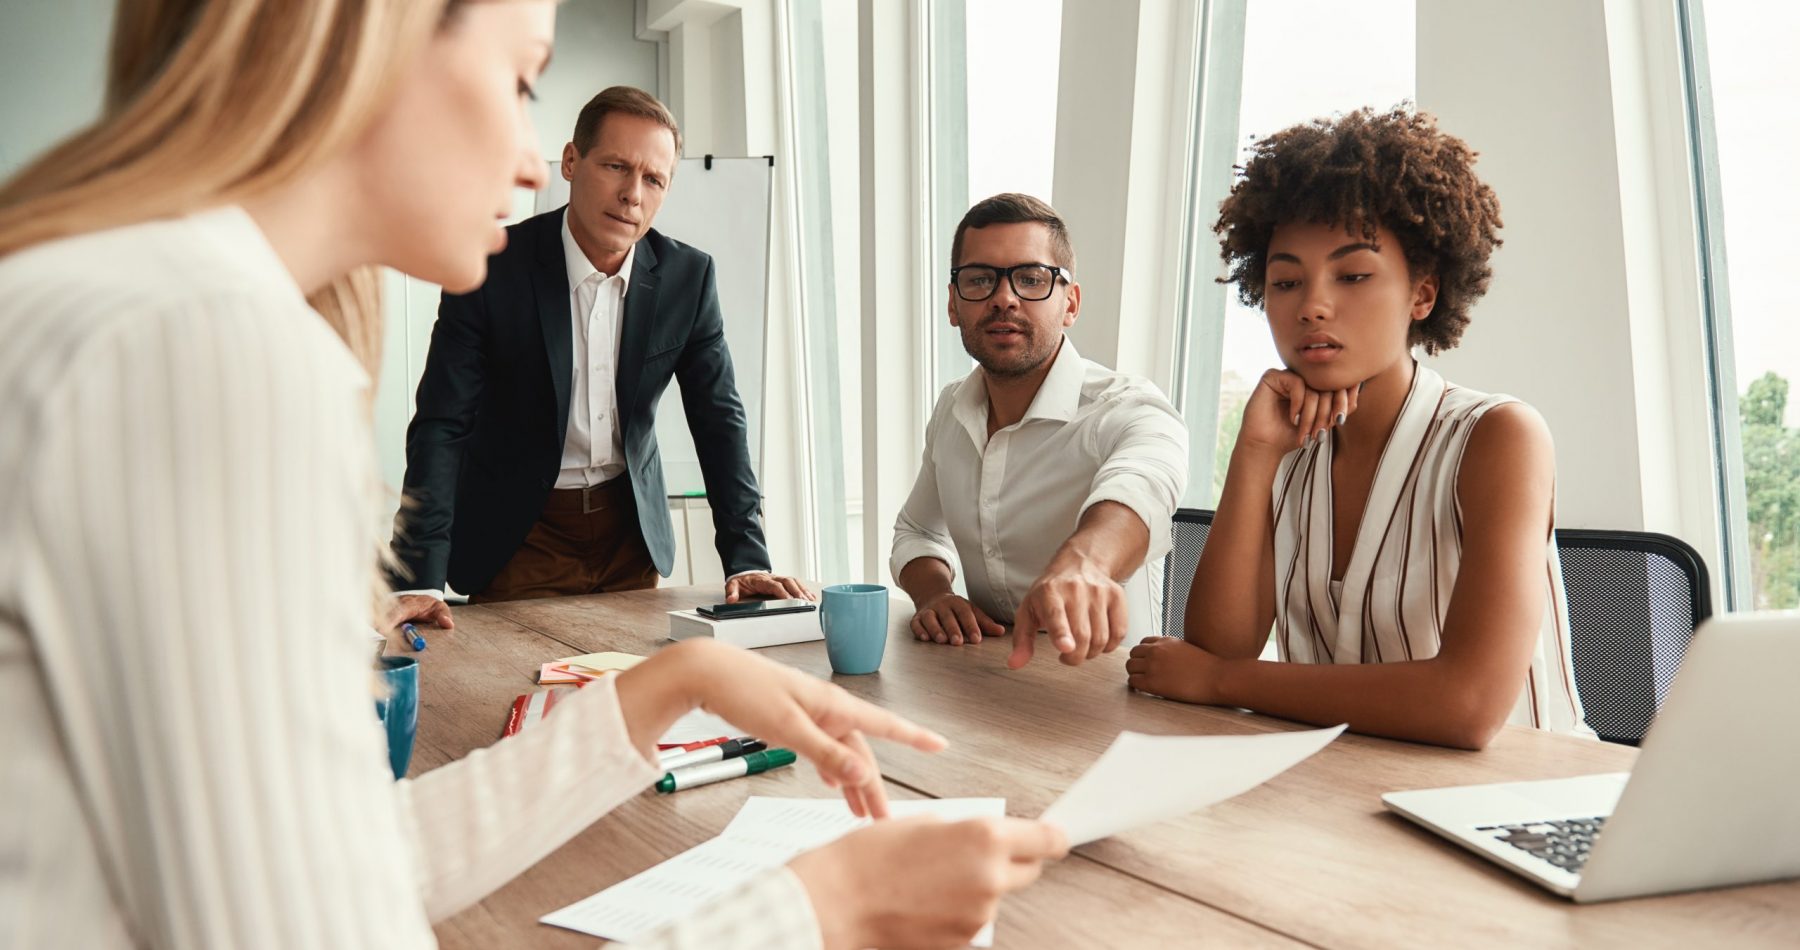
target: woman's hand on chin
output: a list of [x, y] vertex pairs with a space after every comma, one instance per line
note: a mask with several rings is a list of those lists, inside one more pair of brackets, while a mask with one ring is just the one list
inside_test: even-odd
[[1285, 369], [1270, 369], [1264, 373], [1246, 405], [1238, 437], [1238, 446], [1269, 450], [1281, 455], [1303, 446], [1332, 428], [1342, 425], [1357, 408], [1359, 387], [1333, 391], [1319, 391], [1310, 388], [1299, 374]]

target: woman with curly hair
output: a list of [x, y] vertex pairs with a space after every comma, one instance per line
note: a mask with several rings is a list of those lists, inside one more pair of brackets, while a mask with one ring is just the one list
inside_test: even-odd
[[[1474, 152], [1428, 117], [1404, 107], [1381, 113], [1368, 109], [1292, 127], [1256, 143], [1214, 229], [1242, 301], [1263, 308], [1284, 366], [1266, 371], [1248, 402], [1213, 525], [1191, 585], [1183, 639], [1151, 638], [1134, 648], [1127, 666], [1130, 686], [1175, 700], [1233, 706], [1319, 724], [1347, 722], [1354, 731], [1480, 750], [1509, 722], [1569, 733], [1587, 733], [1573, 679], [1558, 559], [1553, 540], [1554, 452], [1543, 418], [1523, 402], [1454, 385], [1414, 359], [1415, 346], [1430, 354], [1458, 345], [1473, 303], [1487, 290], [1500, 220], [1497, 197], [1473, 172]], [[1281, 662], [1258, 661], [1272, 627]]]

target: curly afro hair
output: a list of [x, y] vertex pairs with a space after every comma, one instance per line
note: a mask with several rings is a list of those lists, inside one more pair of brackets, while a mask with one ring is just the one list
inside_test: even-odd
[[1345, 226], [1346, 232], [1372, 241], [1382, 225], [1396, 235], [1413, 277], [1436, 273], [1440, 285], [1435, 307], [1427, 317], [1412, 324], [1408, 341], [1432, 354], [1456, 346], [1469, 320], [1469, 307], [1487, 291], [1492, 272], [1488, 264], [1501, 224], [1498, 199], [1471, 169], [1477, 155], [1462, 140], [1439, 131], [1434, 118], [1403, 105], [1380, 114], [1367, 107], [1333, 119], [1319, 119], [1285, 129], [1256, 143], [1214, 225], [1229, 274], [1219, 282], [1237, 284], [1240, 299], [1248, 306], [1263, 307], [1268, 247], [1278, 225], [1300, 222]]

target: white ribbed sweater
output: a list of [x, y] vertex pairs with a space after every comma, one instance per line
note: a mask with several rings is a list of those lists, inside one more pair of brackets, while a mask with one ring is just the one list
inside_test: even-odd
[[[253, 221], [238, 208], [51, 242], [0, 260], [0, 803], [0, 944], [22, 947], [431, 947], [430, 923], [469, 906], [653, 780], [657, 772], [630, 745], [611, 685], [586, 689], [538, 728], [411, 781], [393, 782], [372, 708], [367, 643], [371, 558], [378, 536], [364, 372], [305, 299]], [[650, 941], [655, 946], [815, 946], [819, 936], [803, 887], [784, 871]]]

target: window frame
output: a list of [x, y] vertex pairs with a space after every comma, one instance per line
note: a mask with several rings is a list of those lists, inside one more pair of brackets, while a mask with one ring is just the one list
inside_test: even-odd
[[1701, 0], [1676, 0], [1678, 28], [1693, 186], [1696, 239], [1696, 261], [1700, 279], [1705, 368], [1720, 537], [1718, 578], [1727, 611], [1741, 610], [1754, 601], [1749, 574], [1748, 522], [1733, 340], [1719, 151], [1713, 119], [1709, 55]]

